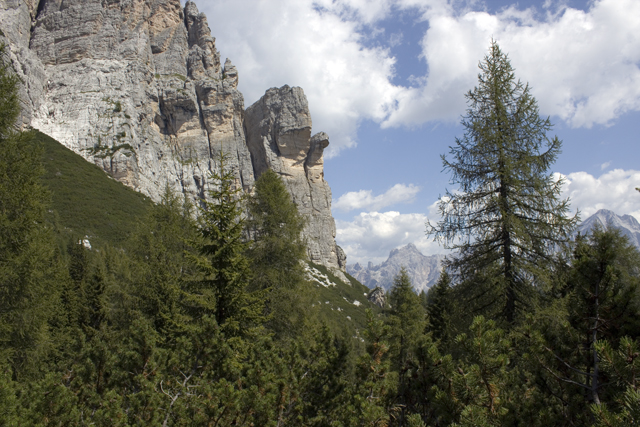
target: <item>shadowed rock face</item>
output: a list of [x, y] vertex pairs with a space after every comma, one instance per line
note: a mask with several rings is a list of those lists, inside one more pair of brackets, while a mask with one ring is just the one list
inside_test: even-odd
[[[245, 123], [244, 98], [238, 90], [238, 72], [229, 59], [222, 65], [206, 18], [190, 0], [182, 7], [177, 0], [0, 0], [0, 27], [15, 69], [25, 83], [20, 89], [23, 110], [22, 123], [39, 129], [101, 167], [115, 178], [158, 201], [166, 185], [196, 201], [206, 196], [212, 185], [210, 175], [217, 170], [220, 151], [229, 157], [225, 164], [235, 173], [238, 186], [250, 192], [256, 176], [270, 166], [284, 177], [295, 201], [308, 219], [306, 231], [312, 260], [333, 267], [344, 266], [342, 251], [335, 244], [335, 226], [330, 211], [331, 192], [323, 177], [322, 152], [329, 142], [325, 133], [311, 139], [311, 120], [305, 96], [300, 88], [271, 89], [250, 109], [252, 118], [259, 117], [265, 124]], [[258, 148], [249, 150], [245, 129], [252, 132], [252, 141], [265, 133], [268, 143], [261, 154], [257, 143], [249, 145]]]

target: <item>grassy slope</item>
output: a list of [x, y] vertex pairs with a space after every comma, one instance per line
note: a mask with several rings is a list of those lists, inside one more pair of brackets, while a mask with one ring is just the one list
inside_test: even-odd
[[[370, 289], [363, 285], [350, 275], [346, 275], [351, 283], [346, 284], [332, 274], [326, 267], [312, 263], [310, 266], [319, 271], [330, 278], [328, 279], [336, 285], [332, 286], [324, 286], [317, 282], [311, 282], [316, 284], [318, 291], [317, 295], [318, 299], [316, 303], [320, 305], [320, 318], [328, 324], [332, 326], [344, 326], [349, 330], [360, 330], [366, 327], [366, 317], [365, 310], [369, 308], [376, 312], [380, 310], [378, 307], [370, 303], [367, 298]], [[359, 305], [354, 304], [355, 300], [359, 302]]]
[[[47, 135], [38, 132], [37, 137], [44, 150], [43, 158], [46, 171], [42, 179], [44, 184], [49, 188], [52, 198], [52, 209], [57, 215], [58, 224], [76, 238], [87, 235], [93, 244], [108, 243], [119, 247], [134, 230], [138, 221], [143, 218], [152, 203], [148, 198], [111, 178], [101, 169], [65, 147]], [[347, 275], [352, 284], [346, 284], [334, 276], [325, 266], [312, 264], [314, 268], [327, 276], [336, 286], [325, 287], [316, 282], [318, 301], [320, 308], [320, 318], [332, 327], [345, 328], [350, 334], [366, 326], [365, 308], [378, 309], [369, 302], [364, 294], [371, 291], [352, 277]], [[359, 301], [361, 305], [355, 305], [354, 301]]]
[[101, 169], [65, 147], [52, 138], [38, 131], [37, 137], [43, 148], [43, 158], [46, 171], [42, 179], [46, 187], [50, 190], [52, 199], [52, 210], [56, 212], [59, 225], [77, 236], [88, 236], [92, 242], [105, 242], [116, 246], [123, 242], [135, 229], [137, 221], [143, 218], [152, 203], [150, 199], [111, 178]]

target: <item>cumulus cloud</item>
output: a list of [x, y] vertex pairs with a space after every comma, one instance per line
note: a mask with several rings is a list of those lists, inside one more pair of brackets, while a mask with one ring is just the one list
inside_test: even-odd
[[386, 260], [390, 251], [412, 242], [425, 256], [446, 251], [425, 234], [427, 215], [415, 213], [403, 214], [395, 211], [383, 212], [360, 213], [351, 221], [336, 221], [337, 231], [336, 240], [348, 255], [348, 263], [352, 264], [357, 262], [366, 263], [370, 261], [376, 264]]
[[354, 210], [376, 211], [389, 206], [399, 203], [408, 203], [413, 201], [420, 188], [412, 184], [407, 185], [403, 184], [397, 184], [383, 194], [374, 197], [371, 190], [362, 190], [355, 192], [349, 192], [342, 195], [337, 200], [332, 202], [333, 209], [346, 212]]
[[596, 177], [586, 172], [576, 172], [564, 176], [566, 181], [563, 190], [563, 197], [570, 197], [572, 209], [580, 211], [580, 215], [583, 220], [592, 215], [600, 209], [606, 209], [611, 210], [620, 215], [629, 214], [640, 220], [640, 193], [634, 189], [640, 186], [640, 171], [615, 169]]
[[[492, 15], [482, 10], [482, 1], [454, 2], [443, 0], [218, 0], [199, 3], [207, 16], [223, 58], [227, 56], [239, 67], [241, 89], [248, 105], [254, 102], [270, 87], [285, 85], [301, 86], [307, 95], [316, 131], [324, 130], [331, 135], [331, 144], [326, 153], [328, 158], [347, 147], [355, 146], [358, 123], [369, 118], [387, 127], [419, 125], [426, 122], [440, 120], [457, 121], [466, 108], [464, 93], [473, 87], [477, 80], [477, 62], [484, 57], [492, 36], [510, 56], [518, 77], [530, 83], [544, 115], [556, 115], [575, 127], [588, 127], [594, 124], [609, 124], [624, 112], [640, 110], [640, 3], [636, 0], [594, 0], [586, 12], [561, 5], [551, 8], [521, 10], [512, 6]], [[379, 30], [382, 21], [398, 11], [413, 13], [416, 20], [428, 21], [429, 26], [421, 42], [425, 73], [414, 75], [408, 86], [393, 85], [395, 59], [389, 48], [399, 41], [397, 35], [389, 35], [389, 46], [367, 46], [367, 37]]]
[[241, 0], [217, 0], [203, 4], [202, 9], [207, 15], [213, 35], [217, 37], [217, 46], [223, 58], [228, 55], [239, 69], [239, 86], [248, 105], [259, 99], [269, 87], [279, 87], [286, 84], [303, 88], [308, 99], [313, 121], [313, 130], [329, 132], [331, 144], [324, 155], [330, 158], [342, 149], [355, 145], [357, 125], [363, 119], [381, 121], [386, 117], [399, 89], [391, 83], [395, 60], [384, 47], [366, 48], [359, 28], [365, 22], [378, 20], [388, 11], [384, 2], [359, 2], [370, 4], [371, 8], [365, 8], [356, 1], [273, 0], [269, 1]]
[[430, 70], [423, 86], [399, 92], [398, 105], [384, 122], [383, 126], [416, 125], [425, 121], [445, 119], [456, 120], [465, 110], [464, 93], [476, 84], [477, 62], [486, 54], [490, 39], [494, 38], [509, 55], [518, 77], [529, 83], [544, 115], [556, 115], [574, 127], [589, 127], [595, 124], [607, 125], [623, 113], [640, 110], [640, 34], [637, 30], [640, 26], [640, 3], [635, 0], [602, 0], [593, 2], [587, 12], [563, 6], [554, 11], [547, 9], [541, 19], [535, 9], [520, 10], [511, 6], [494, 15], [485, 12], [471, 11], [456, 13], [444, 7], [433, 7], [426, 1], [409, 2], [424, 9], [423, 18], [429, 21], [429, 28], [423, 39], [423, 56]]

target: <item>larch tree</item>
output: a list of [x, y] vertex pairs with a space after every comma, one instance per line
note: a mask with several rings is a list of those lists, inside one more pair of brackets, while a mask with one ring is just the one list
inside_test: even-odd
[[448, 266], [459, 283], [482, 276], [491, 278], [490, 290], [482, 291], [491, 295], [491, 301], [483, 301], [483, 307], [492, 306], [498, 316], [512, 323], [528, 303], [528, 293], [536, 283], [542, 281], [555, 249], [567, 241], [577, 221], [577, 216], [568, 217], [569, 201], [560, 199], [562, 181], [549, 172], [549, 168], [560, 152], [562, 142], [556, 137], [550, 139], [547, 135], [552, 126], [549, 118], [540, 117], [536, 99], [531, 95], [529, 86], [517, 80], [507, 55], [502, 52], [494, 40], [488, 54], [479, 65], [478, 86], [466, 94], [468, 109], [461, 122], [466, 130], [463, 137], [457, 138], [448, 156], [442, 155], [444, 170], [451, 173], [451, 184], [458, 186], [455, 191], [449, 191], [439, 200], [439, 209], [442, 219], [435, 225], [428, 224], [428, 233], [458, 252], [449, 262]]

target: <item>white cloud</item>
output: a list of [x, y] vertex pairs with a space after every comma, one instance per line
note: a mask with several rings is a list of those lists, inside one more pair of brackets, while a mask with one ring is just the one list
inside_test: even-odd
[[[356, 143], [356, 132], [360, 121], [369, 119], [386, 126], [415, 126], [429, 121], [446, 120], [457, 121], [466, 108], [464, 94], [477, 83], [477, 63], [486, 54], [491, 37], [495, 38], [509, 55], [518, 77], [530, 83], [543, 115], [556, 115], [575, 127], [589, 127], [595, 124], [608, 125], [625, 112], [640, 110], [640, 4], [637, 0], [594, 0], [586, 12], [555, 3], [541, 9], [520, 10], [512, 6], [494, 14], [483, 12], [481, 1], [412, 0], [200, 0], [199, 5], [206, 14], [223, 58], [228, 56], [238, 66], [241, 90], [245, 96], [247, 106], [257, 100], [270, 86], [301, 86], [307, 95], [314, 123], [314, 131], [327, 131], [332, 139], [327, 158]], [[367, 34], [382, 30], [381, 21], [398, 12], [415, 13], [415, 19], [429, 21], [428, 29], [422, 40], [423, 75], [418, 71], [406, 87], [393, 85], [395, 59], [385, 46], [367, 47]], [[396, 36], [386, 38], [392, 43], [399, 42]]]
[[346, 212], [354, 210], [376, 211], [389, 206], [399, 203], [409, 203], [413, 201], [420, 188], [412, 184], [407, 185], [403, 184], [397, 184], [383, 194], [374, 197], [371, 190], [362, 190], [355, 192], [349, 192], [342, 195], [337, 200], [332, 202], [332, 206], [334, 209]]
[[423, 214], [401, 214], [395, 211], [361, 213], [350, 221], [336, 221], [337, 230], [336, 241], [346, 251], [348, 264], [353, 264], [357, 262], [365, 264], [370, 261], [376, 264], [386, 260], [390, 251], [412, 242], [423, 254], [428, 255], [445, 252], [446, 251], [425, 234], [427, 217]]
[[602, 164], [601, 163], [600, 169], [603, 170], [608, 169], [610, 166], [612, 162], [610, 161], [608, 161], [606, 162]]
[[[357, 31], [362, 22], [377, 20], [386, 13], [385, 1], [372, 2], [361, 0], [342, 1], [284, 0], [257, 1], [253, 0], [217, 0], [204, 3], [201, 8], [205, 12], [222, 57], [228, 56], [239, 69], [239, 88], [244, 94], [247, 106], [259, 99], [269, 87], [279, 87], [285, 84], [302, 87], [308, 99], [314, 124], [313, 131], [326, 131], [330, 136], [331, 143], [325, 155], [330, 157], [345, 148], [355, 145], [356, 132], [359, 121], [365, 119], [380, 121], [386, 117], [399, 89], [390, 82], [394, 72], [394, 60], [383, 47], [367, 48], [363, 46], [363, 36]], [[371, 6], [365, 9], [364, 2]]]
[[563, 198], [570, 197], [572, 210], [578, 209], [583, 220], [594, 214], [598, 209], [606, 209], [614, 211], [617, 215], [630, 214], [640, 220], [640, 193], [634, 189], [640, 186], [640, 171], [615, 169], [601, 175], [597, 178], [586, 172], [575, 172], [565, 176], [566, 181], [563, 191]]
[[625, 112], [640, 110], [640, 31], [640, 3], [636, 0], [595, 0], [587, 12], [562, 6], [555, 12], [547, 10], [543, 19], [537, 19], [533, 9], [521, 11], [511, 7], [493, 15], [483, 12], [454, 13], [446, 8], [425, 8], [424, 19], [428, 19], [430, 27], [423, 40], [423, 55], [429, 68], [425, 86], [400, 92], [398, 106], [384, 122], [383, 126], [416, 125], [426, 121], [446, 119], [456, 120], [465, 110], [463, 94], [475, 85], [478, 62], [486, 52], [491, 38], [495, 39], [508, 54], [519, 78], [530, 83], [543, 115], [556, 115], [576, 127], [589, 127], [595, 124], [607, 125]]

